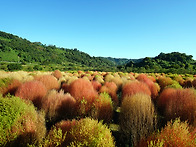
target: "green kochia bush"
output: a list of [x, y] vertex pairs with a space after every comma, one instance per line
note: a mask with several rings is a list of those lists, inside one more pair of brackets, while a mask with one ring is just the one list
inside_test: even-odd
[[44, 142], [44, 146], [69, 146], [74, 147], [78, 146], [103, 147], [114, 147], [115, 145], [111, 132], [107, 127], [108, 126], [104, 125], [96, 120], [88, 118], [87, 118], [82, 119], [77, 121], [76, 120], [68, 121], [62, 121], [54, 126], [49, 133]]
[[34, 106], [28, 101], [21, 100], [20, 98], [12, 96], [7, 97], [3, 98], [1, 95], [0, 98], [0, 146], [16, 146], [16, 144], [20, 146], [34, 145], [38, 145], [42, 140], [42, 139], [45, 135], [45, 131], [46, 131], [45, 127], [45, 123], [43, 115], [37, 113]]

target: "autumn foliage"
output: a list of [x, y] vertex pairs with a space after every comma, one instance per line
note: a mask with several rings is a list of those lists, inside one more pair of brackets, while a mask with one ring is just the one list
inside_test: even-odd
[[48, 90], [54, 89], [58, 90], [60, 86], [60, 85], [55, 77], [51, 75], [43, 75], [35, 77], [35, 80], [39, 81], [43, 83], [47, 89]]
[[78, 111], [79, 115], [83, 115], [84, 113], [84, 115], [89, 112], [92, 108], [96, 98], [98, 97], [98, 93], [97, 92], [93, 87], [93, 86], [90, 81], [83, 79], [79, 79], [77, 80], [76, 80], [70, 84], [69, 88], [69, 92], [76, 100], [77, 105], [78, 107]]
[[122, 91], [122, 98], [123, 100], [125, 96], [131, 96], [137, 93], [143, 93], [148, 95], [151, 96], [151, 92], [148, 86], [143, 82], [136, 81], [133, 81], [129, 82], [123, 86]]
[[171, 89], [167, 88], [169, 89], [165, 89], [161, 94], [158, 101], [158, 106], [163, 112], [167, 120], [174, 119], [180, 117], [181, 120], [183, 121], [188, 120], [188, 122], [192, 124], [195, 123], [196, 119], [196, 93], [194, 89]]
[[69, 93], [65, 94], [64, 93], [63, 91], [57, 92], [56, 90], [52, 90], [42, 101], [42, 107], [45, 111], [48, 119], [53, 121], [58, 120], [65, 119], [73, 117], [76, 110], [76, 101]]
[[47, 94], [47, 90], [45, 86], [42, 82], [36, 81], [29, 81], [31, 82], [27, 82], [23, 83], [20, 87], [19, 86], [16, 92], [15, 96], [17, 96], [23, 99], [30, 100], [31, 100], [36, 107], [40, 108], [42, 104], [42, 100], [45, 95]]

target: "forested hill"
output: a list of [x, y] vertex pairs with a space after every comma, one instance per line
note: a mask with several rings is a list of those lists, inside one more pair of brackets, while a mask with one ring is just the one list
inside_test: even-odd
[[162, 53], [161, 53], [157, 56], [153, 58], [151, 58], [147, 57], [142, 60], [139, 62], [135, 63], [131, 61], [124, 66], [123, 68], [124, 68], [128, 71], [136, 71], [141, 72], [139, 71], [146, 72], [160, 72], [169, 73], [167, 72], [176, 73], [196, 73], [196, 61], [194, 60], [192, 55], [186, 55], [185, 53], [173, 52], [171, 53], [166, 53], [168, 54]]
[[54, 45], [43, 45], [42, 43], [38, 42], [31, 42], [27, 40], [17, 36], [7, 33], [0, 31], [0, 61], [16, 62], [21, 63], [39, 63], [44, 65], [53, 64], [57, 64], [67, 66], [69, 66], [69, 69], [73, 68], [74, 69], [86, 69], [92, 70], [90, 69], [101, 70], [115, 70], [116, 68], [114, 63], [109, 60], [105, 58], [97, 57], [92, 57], [89, 55], [76, 49], [59, 48]]
[[[80, 51], [76, 49], [59, 48], [54, 45], [45, 45], [39, 42], [31, 42], [18, 36], [7, 33], [0, 31], [0, 70], [26, 70], [30, 71], [35, 70], [53, 70], [57, 69], [62, 70], [88, 70], [111, 71], [136, 72], [147, 72], [182, 73], [192, 73], [196, 74], [196, 61], [192, 59], [192, 55], [187, 55], [183, 53], [174, 52], [166, 54], [165, 53], [161, 53], [157, 56], [153, 58], [146, 57], [141, 59], [134, 59], [103, 57], [92, 57], [86, 53]], [[14, 63], [16, 65], [10, 65]]]

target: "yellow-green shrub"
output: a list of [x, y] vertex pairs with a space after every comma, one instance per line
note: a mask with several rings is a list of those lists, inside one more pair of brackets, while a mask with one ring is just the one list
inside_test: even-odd
[[154, 106], [149, 95], [141, 93], [137, 93], [137, 94], [131, 96], [129, 95], [125, 96], [123, 100], [121, 105], [120, 120], [120, 126], [122, 134], [124, 137], [124, 142], [129, 141], [129, 143], [135, 146], [136, 145], [137, 145], [140, 140], [140, 139], [145, 138], [153, 132], [156, 128], [156, 114]]
[[44, 143], [44, 146], [69, 146], [74, 147], [78, 146], [103, 147], [114, 147], [115, 143], [110, 130], [109, 130], [107, 126], [96, 120], [94, 120], [89, 118], [85, 118], [78, 121], [74, 120], [70, 121], [62, 121], [54, 126], [53, 128], [49, 133], [49, 134]]
[[17, 146], [15, 145], [22, 146], [27, 146], [27, 144], [34, 145], [38, 145], [42, 140], [45, 135], [46, 128], [45, 127], [45, 121], [43, 115], [37, 113], [34, 106], [28, 101], [24, 101], [17, 97], [12, 96], [3, 98], [1, 95], [0, 98], [0, 146]]

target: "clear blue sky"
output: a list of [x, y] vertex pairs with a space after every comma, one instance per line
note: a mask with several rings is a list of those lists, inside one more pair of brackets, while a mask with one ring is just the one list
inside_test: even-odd
[[161, 52], [167, 53], [175, 51], [193, 55], [196, 60], [196, 0], [0, 0], [0, 30], [6, 32], [14, 34], [26, 39], [34, 42], [38, 41], [48, 45], [56, 45], [57, 47], [72, 48], [76, 48], [93, 56], [115, 57], [126, 58], [131, 58], [152, 57], [156, 56]]

